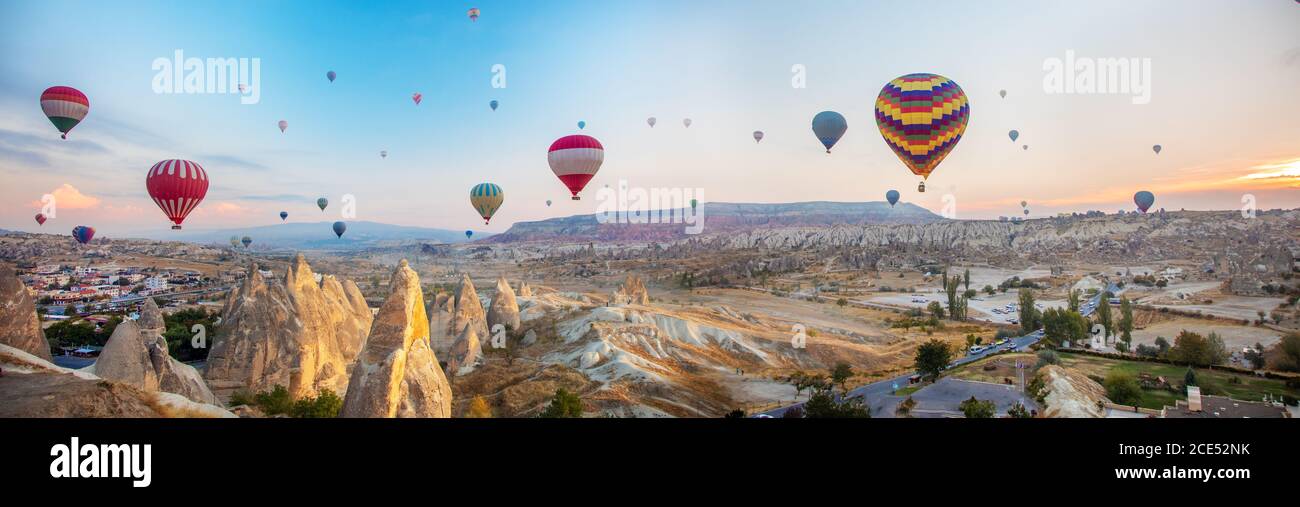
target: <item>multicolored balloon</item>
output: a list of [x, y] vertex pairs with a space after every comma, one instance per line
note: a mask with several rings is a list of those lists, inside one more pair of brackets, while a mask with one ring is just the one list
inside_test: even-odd
[[288, 213], [285, 211], [281, 211], [279, 214], [279, 215], [282, 220], [283, 221], [287, 219]]
[[497, 100], [491, 100], [489, 104], [491, 109], [494, 111], [498, 108], [499, 104]]
[[654, 117], [648, 117], [646, 121], [651, 128], [653, 128], [657, 122], [657, 119]]
[[472, 188], [470, 196], [471, 204], [485, 221], [485, 225], [489, 223], [491, 218], [502, 204], [504, 199], [504, 195], [502, 190], [498, 185], [491, 183], [481, 183]]
[[936, 74], [919, 73], [902, 76], [887, 83], [878, 96], [875, 108], [876, 122], [885, 141], [912, 173], [923, 178], [917, 189], [923, 192], [925, 180], [951, 152], [960, 140], [969, 120], [970, 109], [967, 97], [956, 82]]
[[1142, 190], [1144, 191], [1139, 191], [1134, 194], [1134, 201], [1138, 208], [1142, 213], [1146, 213], [1150, 207], [1154, 204], [1155, 198], [1154, 194], [1148, 191]]
[[476, 22], [476, 21], [480, 15], [480, 10], [477, 8], [470, 8], [467, 13], [472, 22]]
[[341, 237], [347, 229], [346, 223], [342, 221], [337, 221], [333, 223], [332, 228], [337, 237], [341, 239]]
[[764, 136], [764, 132], [760, 131], [757, 130], [753, 132], [753, 138], [755, 139], [756, 143], [761, 142]]
[[814, 116], [812, 123], [812, 128], [815, 135], [826, 149], [826, 153], [830, 153], [832, 148], [844, 134], [847, 129], [847, 122], [843, 115], [837, 112], [831, 111], [823, 111]]
[[286, 130], [288, 125], [288, 122], [284, 120], [280, 120], [277, 125], [283, 134]]
[[550, 147], [548, 153], [548, 163], [553, 172], [564, 184], [570, 190], [573, 200], [580, 200], [579, 193], [596, 174], [603, 162], [604, 150], [600, 142], [592, 137], [584, 135], [571, 135], [557, 139]]
[[45, 89], [40, 98], [40, 106], [47, 117], [61, 133], [61, 138], [66, 139], [69, 132], [84, 119], [88, 112], [89, 106], [88, 98], [80, 91], [74, 88], [65, 86], [56, 86]]
[[331, 70], [326, 73], [327, 78], [331, 83], [335, 81], [337, 75], [336, 72]]
[[328, 200], [324, 197], [322, 197], [317, 199], [316, 203], [319, 208], [323, 211], [324, 211], [328, 204]]
[[896, 190], [890, 189], [886, 194], [886, 199], [892, 207], [900, 200], [901, 194]]
[[412, 99], [418, 107], [422, 100], [422, 94], [418, 92], [417, 92], [412, 95]]
[[206, 172], [203, 167], [192, 161], [176, 159], [158, 161], [146, 174], [146, 188], [151, 198], [174, 224], [171, 228], [175, 230], [182, 229], [181, 224], [189, 213], [199, 205], [206, 195], [210, 183]]
[[87, 244], [92, 240], [95, 234], [95, 228], [84, 226], [76, 226], [72, 231], [72, 235], [80, 244]]
[[37, 213], [35, 216], [35, 221], [39, 224], [37, 225], [42, 225], [47, 221], [46, 216], [42, 213]]
[[241, 240], [241, 242], [245, 248], [248, 248], [252, 241], [251, 237], [247, 236], [243, 236]]
[[239, 244], [240, 240], [238, 236], [231, 236], [229, 240], [230, 243], [232, 247], [237, 247]]

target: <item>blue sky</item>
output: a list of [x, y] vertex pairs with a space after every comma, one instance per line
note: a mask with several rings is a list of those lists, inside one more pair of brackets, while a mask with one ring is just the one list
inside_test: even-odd
[[[1025, 199], [1035, 216], [1089, 209], [1130, 209], [1133, 190], [1156, 191], [1158, 207], [1236, 209], [1243, 193], [1253, 193], [1263, 208], [1300, 206], [1300, 101], [1293, 99], [1300, 74], [1300, 6], [1294, 0], [1094, 2], [917, 2], [637, 1], [610, 2], [4, 2], [0, 7], [0, 197], [0, 228], [32, 230], [40, 196], [62, 186], [69, 202], [46, 228], [65, 229], [82, 222], [114, 235], [168, 226], [144, 191], [144, 172], [158, 159], [185, 158], [204, 164], [214, 180], [207, 198], [185, 226], [205, 228], [273, 224], [282, 208], [296, 221], [337, 219], [313, 208], [316, 196], [356, 195], [358, 219], [453, 229], [482, 228], [468, 202], [469, 187], [486, 180], [502, 185], [508, 198], [487, 230], [502, 231], [515, 221], [592, 212], [596, 201], [572, 202], [546, 165], [546, 148], [557, 137], [577, 132], [577, 120], [606, 145], [606, 163], [587, 191], [625, 179], [633, 186], [701, 188], [706, 202], [878, 201], [889, 188], [902, 190], [904, 199], [938, 211], [943, 193], [956, 195], [961, 219], [1015, 214]], [[971, 98], [971, 122], [962, 142], [930, 179], [931, 192], [916, 194], [916, 180], [884, 145], [870, 116], [875, 97], [888, 79], [922, 70], [955, 79]], [[234, 95], [155, 95], [151, 63], [178, 50], [188, 57], [240, 57], [261, 59], [261, 103], [242, 106]], [[1086, 57], [1148, 57], [1152, 63], [1152, 102], [1134, 106], [1126, 96], [1045, 94], [1043, 60], [1064, 57], [1068, 49]], [[59, 83], [79, 88], [91, 98], [91, 115], [61, 142], [36, 103], [42, 89]], [[833, 155], [827, 157], [808, 128], [812, 116], [825, 108], [843, 112], [851, 126]], [[807, 68], [807, 89], [791, 88], [791, 65]], [[506, 65], [506, 89], [491, 88], [493, 64]], [[465, 17], [472, 5], [483, 11], [477, 23]], [[1012, 127], [1023, 135], [1017, 144], [1005, 138]], [[752, 130], [765, 131], [763, 143], [753, 143]], [[417, 90], [425, 97], [418, 107], [409, 98]], [[275, 128], [281, 118], [290, 123], [286, 134]]]

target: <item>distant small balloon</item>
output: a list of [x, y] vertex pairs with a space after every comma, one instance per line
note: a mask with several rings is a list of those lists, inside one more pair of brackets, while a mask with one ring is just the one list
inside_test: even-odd
[[328, 204], [328, 200], [324, 197], [320, 197], [316, 202], [319, 208], [323, 211], [324, 211]]
[[245, 248], [248, 248], [252, 241], [251, 237], [247, 236], [243, 236], [245, 237], [242, 237], [241, 242]]
[[279, 215], [283, 222], [286, 218], [287, 220], [288, 213], [285, 211], [281, 211], [279, 214]]
[[547, 201], [546, 199], [546, 204], [549, 208], [552, 204], [552, 201], [548, 199]]
[[499, 103], [497, 100], [491, 100], [489, 104], [491, 109], [494, 111], [498, 109]]
[[337, 75], [336, 72], [331, 70], [326, 73], [327, 78], [331, 83], [335, 81]]
[[237, 247], [239, 244], [239, 237], [237, 236], [231, 236], [229, 240], [230, 243], [232, 247]]
[[757, 130], [753, 132], [753, 138], [755, 139], [756, 143], [761, 142], [765, 134], [761, 131], [757, 131]]
[[1029, 214], [1029, 210], [1027, 208], [1023, 210], [1023, 214], [1027, 216]]
[[468, 239], [472, 237], [473, 231], [471, 230], [466, 230], [465, 233], [466, 238]]
[[480, 10], [477, 8], [470, 8], [467, 12], [468, 17], [470, 18], [472, 22], [476, 22], [480, 15]]
[[1023, 207], [1027, 207], [1027, 201], [1022, 200], [1021, 202], [1020, 200], [1020, 205], [1021, 205], [1023, 209]]
[[288, 122], [284, 120], [280, 120], [277, 125], [283, 134], [286, 130], [288, 125]]
[[900, 193], [896, 190], [889, 190], [886, 194], [886, 198], [892, 208], [899, 200], [900, 198]]
[[1023, 145], [1022, 148], [1022, 150], [1027, 151], [1029, 147], [1027, 146], [1029, 145]]
[[1004, 89], [999, 91], [999, 95], [1004, 99], [1006, 97], [1007, 93], [1008, 92]]
[[691, 118], [687, 118], [683, 120], [683, 123], [686, 128], [688, 128], [691, 126], [692, 122]]
[[41, 213], [39, 213], [35, 215], [35, 219], [38, 224], [39, 225], [43, 225], [46, 220], [46, 216]]
[[692, 199], [690, 202], [691, 207], [693, 210], [697, 208], [698, 203], [697, 199]]
[[422, 99], [422, 94], [418, 92], [417, 92], [412, 95], [412, 99], [417, 106], [421, 103]]
[[1010, 138], [1013, 142], [1017, 140], [1020, 135], [1020, 133], [1016, 130], [1011, 130], [1008, 134]]
[[658, 120], [654, 117], [649, 117], [647, 120], [648, 125], [652, 128], [654, 127]]
[[93, 239], [95, 232], [95, 228], [84, 226], [76, 226], [72, 232], [73, 237], [80, 243], [83, 244], [89, 243]]
[[347, 229], [346, 223], [342, 221], [337, 221], [333, 223], [332, 228], [337, 237], [341, 238], [341, 237]]
[[381, 156], [381, 158], [386, 158], [388, 151], [384, 150], [381, 150], [380, 154]]
[[586, 122], [584, 121], [578, 121], [577, 125], [579, 129], [584, 129], [586, 124]]
[[[1158, 144], [1152, 147], [1153, 151], [1157, 154], [1159, 154], [1162, 150], [1162, 146]], [[1299, 1], [1300, 1], [1300, 0], [1296, 0]]]

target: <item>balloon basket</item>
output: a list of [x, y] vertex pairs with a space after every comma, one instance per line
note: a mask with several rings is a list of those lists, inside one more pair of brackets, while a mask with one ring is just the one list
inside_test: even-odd
[[925, 184], [926, 183], [922, 182], [918, 185], [918, 192], [925, 192]]
[[575, 195], [576, 196], [572, 196], [571, 200], [580, 200], [580, 197]]
[[180, 230], [183, 228], [179, 225], [174, 225], [170, 227], [173, 230]]

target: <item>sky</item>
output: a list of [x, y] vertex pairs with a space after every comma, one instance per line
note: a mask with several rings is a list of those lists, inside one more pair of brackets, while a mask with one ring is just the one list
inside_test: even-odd
[[[877, 201], [893, 188], [906, 200], [940, 213], [949, 194], [958, 219], [986, 219], [1019, 214], [1025, 200], [1033, 217], [1083, 210], [1133, 210], [1132, 193], [1150, 189], [1165, 209], [1238, 209], [1248, 193], [1260, 209], [1300, 208], [1300, 3], [1294, 0], [1000, 1], [578, 1], [372, 2], [288, 1], [84, 2], [0, 1], [0, 229], [57, 232], [88, 224], [107, 236], [162, 231], [171, 225], [145, 192], [144, 174], [156, 161], [178, 157], [203, 164], [213, 181], [205, 200], [185, 221], [186, 228], [215, 229], [274, 224], [281, 209], [300, 222], [338, 221], [341, 206], [317, 210], [315, 198], [355, 196], [356, 220], [450, 229], [503, 231], [515, 222], [594, 212], [597, 200], [573, 201], [547, 165], [546, 150], [556, 138], [581, 131], [602, 141], [606, 161], [583, 195], [605, 186], [694, 189], [707, 202]], [[970, 100], [970, 122], [960, 143], [929, 179], [926, 193], [882, 140], [872, 114], [877, 93], [890, 79], [913, 72], [939, 73], [959, 83]], [[256, 104], [241, 104], [239, 94], [155, 94], [155, 58], [172, 59], [178, 50], [187, 58], [257, 58], [261, 69]], [[1046, 67], [1070, 54], [1087, 59], [1131, 58], [1149, 65], [1149, 103], [1134, 104], [1135, 94], [1049, 93]], [[90, 113], [63, 141], [38, 106], [42, 89], [57, 85], [74, 86], [90, 97]], [[811, 118], [821, 110], [837, 110], [848, 119], [848, 131], [829, 156], [810, 131]], [[499, 184], [507, 198], [486, 227], [469, 204], [469, 188], [482, 181]], [[45, 193], [57, 196], [57, 216], [40, 227], [32, 220]], [[494, 65], [504, 66], [505, 87], [494, 87]], [[474, 23], [465, 14], [471, 6], [482, 12]], [[797, 65], [805, 86], [794, 87]]]

